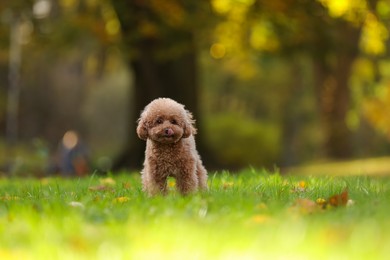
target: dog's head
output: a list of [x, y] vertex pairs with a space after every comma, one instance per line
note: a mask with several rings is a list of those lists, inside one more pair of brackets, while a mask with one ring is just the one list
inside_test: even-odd
[[194, 120], [191, 113], [183, 107], [184, 106], [169, 98], [158, 98], [149, 103], [142, 112], [138, 122], [137, 131], [138, 137], [144, 140], [149, 139], [157, 142], [166, 144], [178, 142], [181, 138], [185, 138], [196, 134], [196, 129], [194, 126]]

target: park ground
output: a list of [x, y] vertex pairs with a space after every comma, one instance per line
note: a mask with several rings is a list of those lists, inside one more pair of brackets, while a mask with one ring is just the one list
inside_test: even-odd
[[390, 253], [390, 222], [388, 217], [390, 212], [390, 178], [386, 176], [333, 176], [327, 175], [313, 176], [309, 174], [297, 175], [280, 174], [277, 169], [272, 171], [249, 169], [236, 173], [225, 171], [209, 173], [209, 191], [195, 194], [184, 197], [175, 192], [173, 179], [169, 180], [170, 193], [166, 196], [148, 197], [142, 192], [139, 174], [126, 172], [104, 175], [92, 175], [87, 177], [70, 179], [50, 178], [37, 179], [7, 178], [0, 179], [0, 259], [386, 259]]

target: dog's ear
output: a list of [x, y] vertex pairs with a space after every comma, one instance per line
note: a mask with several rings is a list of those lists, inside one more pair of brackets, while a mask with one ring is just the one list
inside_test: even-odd
[[145, 118], [144, 118], [141, 113], [141, 117], [138, 120], [137, 133], [137, 134], [140, 139], [147, 140], [148, 136], [148, 127]]
[[186, 115], [184, 129], [183, 138], [187, 138], [191, 135], [195, 135], [197, 133], [197, 129], [195, 127], [195, 120], [193, 118], [192, 113], [187, 110], [186, 111]]

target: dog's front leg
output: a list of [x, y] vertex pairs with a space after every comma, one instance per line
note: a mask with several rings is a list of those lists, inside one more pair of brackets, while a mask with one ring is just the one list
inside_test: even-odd
[[149, 196], [152, 196], [160, 194], [165, 195], [167, 192], [167, 176], [162, 174], [160, 174], [156, 171], [144, 171], [142, 175], [143, 190], [148, 193]]
[[196, 167], [194, 163], [193, 167], [186, 168], [182, 169], [181, 170], [177, 175], [176, 179], [176, 183], [178, 191], [182, 194], [185, 195], [189, 194], [198, 190], [198, 187], [199, 183], [198, 178], [196, 174]]

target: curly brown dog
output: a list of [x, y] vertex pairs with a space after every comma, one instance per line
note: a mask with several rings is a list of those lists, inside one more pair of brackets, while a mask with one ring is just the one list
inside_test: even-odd
[[176, 179], [176, 185], [179, 192], [184, 195], [199, 190], [197, 189], [207, 190], [207, 172], [203, 165], [196, 148], [194, 137], [197, 131], [194, 125], [194, 121], [190, 112], [185, 109], [183, 105], [169, 98], [158, 98], [149, 103], [142, 112], [138, 122], [137, 133], [140, 139], [146, 140], [146, 146], [144, 166], [142, 173], [143, 190], [150, 195], [163, 194], [167, 194], [167, 179], [170, 175]]

